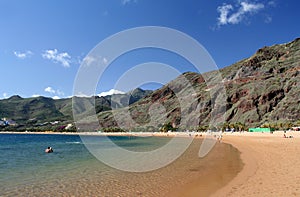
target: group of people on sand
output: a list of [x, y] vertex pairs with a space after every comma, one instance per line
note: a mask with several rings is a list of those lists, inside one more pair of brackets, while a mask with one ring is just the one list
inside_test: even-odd
[[288, 136], [284, 133], [283, 139], [284, 138], [293, 138], [293, 136]]
[[293, 138], [293, 136], [288, 136], [286, 135], [286, 131], [284, 131], [283, 139], [284, 138]]
[[52, 147], [47, 147], [49, 148], [45, 149], [45, 153], [52, 153], [53, 151]]

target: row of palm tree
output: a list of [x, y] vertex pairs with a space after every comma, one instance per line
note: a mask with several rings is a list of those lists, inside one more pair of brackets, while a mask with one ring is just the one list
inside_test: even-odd
[[[227, 122], [218, 125], [216, 126], [200, 125], [196, 128], [186, 128], [186, 130], [202, 132], [204, 132], [208, 130], [225, 131], [234, 131], [238, 132], [242, 131], [246, 131], [250, 128], [245, 123], [237, 122], [234, 123]], [[162, 125], [162, 124], [158, 125], [158, 127], [149, 126], [145, 128], [136, 128], [131, 130], [131, 131], [135, 132], [141, 132], [145, 131], [150, 132], [154, 132], [159, 131], [163, 132], [174, 131], [178, 130], [178, 128], [174, 128], [173, 124], [169, 122], [167, 123]], [[293, 123], [291, 122], [273, 122], [269, 123], [267, 122], [261, 125], [260, 127], [265, 128], [273, 128], [276, 130], [287, 130], [293, 128], [291, 127], [299, 126], [300, 128], [300, 120], [297, 121]], [[125, 131], [119, 128], [115, 127], [116, 128], [108, 128], [104, 129], [104, 132], [125, 132]]]
[[244, 123], [239, 122], [233, 123], [225, 122], [225, 124], [224, 122], [222, 126], [221, 124], [221, 130], [224, 131], [228, 130], [235, 131], [244, 131], [248, 129]]
[[290, 129], [295, 126], [298, 126], [297, 123], [287, 122], [273, 122], [271, 123], [265, 123], [262, 125], [260, 126], [263, 128], [274, 128], [276, 130], [286, 130]]

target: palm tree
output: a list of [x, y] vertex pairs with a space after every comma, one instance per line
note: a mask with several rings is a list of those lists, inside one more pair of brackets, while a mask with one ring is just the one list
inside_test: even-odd
[[263, 128], [271, 128], [270, 123], [265, 123], [260, 126]]
[[225, 130], [229, 128], [229, 123], [228, 122], [224, 122], [222, 127], [222, 131], [227, 131]]
[[241, 123], [242, 122], [237, 122], [235, 125], [236, 129], [239, 131], [244, 131], [245, 129], [245, 124]]

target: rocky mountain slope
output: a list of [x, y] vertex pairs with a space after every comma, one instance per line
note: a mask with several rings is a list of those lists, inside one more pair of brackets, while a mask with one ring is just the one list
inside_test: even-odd
[[[222, 124], [239, 122], [248, 126], [259, 126], [266, 123], [283, 122], [295, 122], [300, 120], [300, 37], [291, 42], [262, 48], [253, 55], [232, 65], [219, 70], [201, 74], [190, 72], [184, 73], [161, 88], [153, 92], [137, 89], [125, 95], [87, 98], [76, 98], [79, 102], [73, 108], [83, 122], [96, 126], [92, 129], [99, 129], [117, 127], [129, 130], [157, 126], [169, 125], [169, 127], [177, 127], [181, 125], [204, 126], [215, 123]], [[0, 100], [0, 118], [8, 118], [16, 121], [21, 129], [28, 128], [29, 124], [32, 128], [47, 129], [43, 124], [58, 120], [64, 124], [73, 122], [72, 99], [65, 99], [55, 100], [43, 97], [31, 98], [22, 98], [17, 95], [7, 99]], [[89, 118], [92, 110], [96, 111], [100, 125], [91, 123]], [[95, 100], [95, 109], [91, 109]]]
[[[119, 110], [113, 114], [111, 111], [100, 112], [98, 116], [101, 127], [110, 127], [119, 126], [129, 129], [140, 126], [142, 127], [155, 120], [157, 124], [170, 124], [174, 126], [179, 125], [183, 117], [189, 114], [189, 121], [193, 122], [198, 121], [200, 125], [208, 125], [211, 121], [212, 116], [219, 115], [218, 113], [225, 112], [224, 118], [224, 122], [231, 123], [241, 122], [249, 126], [259, 126], [265, 123], [278, 122], [294, 122], [300, 119], [300, 37], [289, 43], [260, 48], [253, 56], [252, 56], [220, 70], [222, 78], [222, 83], [226, 91], [220, 112], [213, 111], [216, 105], [214, 95], [218, 96], [218, 91], [211, 93], [211, 87], [207, 86], [208, 82], [214, 78], [218, 71], [213, 71], [202, 75], [198, 73], [185, 73], [151, 94], [135, 103], [127, 109]], [[192, 91], [195, 97], [195, 102], [189, 106], [196, 110], [190, 110], [190, 114], [186, 113], [183, 105], [178, 97], [187, 97], [192, 96]], [[187, 79], [192, 86], [192, 90], [183, 84], [184, 79]], [[117, 121], [115, 115], [124, 113]], [[193, 120], [196, 117], [200, 119]], [[130, 118], [134, 120], [130, 122]], [[128, 120], [128, 113], [130, 117]]]

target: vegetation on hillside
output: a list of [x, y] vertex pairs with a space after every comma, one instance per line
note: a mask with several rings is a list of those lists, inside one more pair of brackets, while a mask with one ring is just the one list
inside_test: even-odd
[[[22, 98], [18, 96], [14, 96], [7, 99], [0, 100], [0, 118], [6, 118], [16, 121], [17, 125], [2, 125], [2, 129], [23, 130], [65, 130], [65, 126], [73, 122], [73, 112], [80, 115], [85, 124], [89, 124], [91, 110], [95, 110], [100, 124], [94, 124], [93, 130], [114, 131], [162, 131], [166, 132], [170, 130], [184, 129], [202, 131], [209, 129], [220, 129], [225, 130], [232, 129], [236, 131], [245, 130], [250, 127], [271, 127], [277, 129], [286, 129], [296, 126], [300, 126], [300, 37], [289, 43], [260, 48], [255, 54], [230, 66], [224, 68], [219, 71], [214, 71], [202, 74], [190, 72], [184, 73], [161, 88], [152, 92], [138, 89], [124, 95], [84, 98], [74, 98], [78, 103], [72, 107], [72, 98], [56, 100], [44, 97], [30, 98]], [[226, 96], [219, 103], [219, 89], [215, 86], [206, 84], [213, 84], [216, 79], [217, 72], [221, 73], [223, 81], [219, 83], [226, 89]], [[87, 108], [95, 103], [95, 109]], [[215, 116], [222, 121], [216, 123]], [[186, 85], [187, 80], [191, 86]], [[189, 101], [184, 103], [183, 99]], [[119, 116], [117, 121], [115, 115]], [[195, 100], [188, 99], [193, 97]]]

